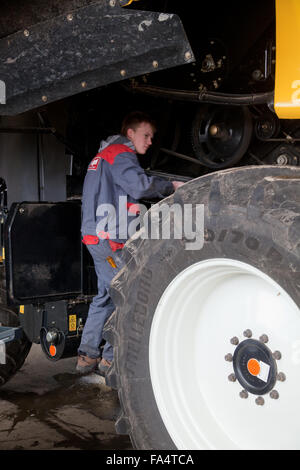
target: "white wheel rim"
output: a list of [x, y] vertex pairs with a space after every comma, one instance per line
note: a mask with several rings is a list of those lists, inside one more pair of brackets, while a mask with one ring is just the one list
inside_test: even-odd
[[[180, 273], [168, 286], [161, 298], [155, 312], [150, 335], [149, 355], [151, 380], [158, 409], [170, 436], [178, 449], [300, 449], [300, 395], [298, 391], [300, 382], [300, 310], [285, 290], [264, 273], [245, 263], [229, 259], [211, 259], [194, 264]], [[226, 353], [234, 354], [236, 346], [230, 343], [231, 337], [238, 337], [241, 342], [247, 339], [242, 334], [247, 329], [252, 330], [252, 338], [257, 340], [265, 333], [269, 339], [267, 346], [272, 352], [280, 350], [282, 357], [276, 361], [277, 371], [285, 373], [286, 381], [276, 381], [274, 388], [279, 394], [279, 399], [272, 399], [268, 393], [264, 395], [264, 406], [257, 406], [256, 401], [257, 395], [249, 393], [247, 400], [239, 395], [243, 388], [238, 380], [230, 382], [227, 377], [233, 373], [233, 363], [225, 360]]]

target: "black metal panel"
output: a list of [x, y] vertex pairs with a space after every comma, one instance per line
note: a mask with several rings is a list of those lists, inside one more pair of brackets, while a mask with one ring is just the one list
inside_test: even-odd
[[0, 79], [6, 83], [6, 104], [0, 106], [0, 115], [16, 114], [74, 94], [124, 79], [150, 72], [176, 66], [193, 61], [193, 55], [179, 16], [154, 12], [122, 9], [117, 1], [102, 0], [97, 2], [32, 26], [0, 40]]
[[63, 298], [68, 298], [81, 293], [81, 267], [82, 249], [80, 228], [81, 220], [81, 206], [78, 201], [74, 202], [48, 203], [24, 203], [13, 204], [6, 224], [5, 233], [6, 257], [6, 272], [8, 284], [8, 303], [23, 304], [46, 300], [55, 300]]
[[52, 18], [65, 13], [66, 14], [75, 9], [85, 6], [94, 2], [94, 0], [1, 0], [0, 31], [0, 38], [7, 36], [41, 22], [46, 21]]

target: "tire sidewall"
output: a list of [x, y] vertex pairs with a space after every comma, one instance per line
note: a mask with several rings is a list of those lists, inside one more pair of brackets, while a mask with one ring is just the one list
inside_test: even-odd
[[[286, 247], [290, 244], [274, 240], [271, 224], [262, 219], [249, 221], [245, 212], [239, 208], [229, 208], [217, 216], [211, 216], [205, 219], [205, 242], [202, 250], [186, 250], [186, 240], [146, 240], [144, 250], [149, 253], [140, 266], [137, 264], [128, 290], [129, 294], [124, 309], [128, 318], [121, 334], [128, 339], [119, 352], [122, 369], [127, 371], [122, 377], [122, 388], [126, 395], [124, 406], [128, 408], [127, 413], [133, 421], [130, 426], [134, 429], [132, 439], [136, 447], [141, 449], [145, 448], [145, 441], [149, 449], [171, 449], [175, 447], [161, 419], [152, 389], [149, 362], [149, 341], [152, 323], [158, 303], [164, 292], [177, 275], [190, 266], [201, 261], [217, 258], [230, 259], [246, 263], [256, 268], [274, 280], [288, 293], [298, 306], [300, 305], [300, 295], [296, 285], [299, 278], [299, 255]], [[298, 266], [298, 271], [294, 268]]]

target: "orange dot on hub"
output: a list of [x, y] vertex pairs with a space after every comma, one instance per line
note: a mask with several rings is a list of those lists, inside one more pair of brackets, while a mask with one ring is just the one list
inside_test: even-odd
[[260, 366], [259, 361], [253, 358], [248, 361], [247, 366], [248, 370], [251, 375], [256, 376], [260, 373]]

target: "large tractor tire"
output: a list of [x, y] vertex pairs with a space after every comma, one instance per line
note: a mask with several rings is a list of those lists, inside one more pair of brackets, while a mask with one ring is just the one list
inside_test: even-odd
[[165, 202], [205, 204], [204, 247], [198, 250], [186, 250], [186, 240], [143, 240], [141, 231], [125, 245], [127, 264], [112, 283], [112, 293], [116, 309], [107, 326], [106, 337], [114, 344], [114, 360], [107, 377], [107, 384], [118, 389], [122, 412], [116, 423], [117, 432], [129, 434], [135, 448], [144, 449], [300, 449], [300, 243], [300, 168], [260, 166], [226, 170], [196, 179], [184, 185]]
[[[23, 333], [22, 337], [6, 344], [5, 356], [5, 362], [2, 357], [2, 362], [6, 363], [0, 363], [0, 386], [4, 385], [8, 380], [14, 376], [17, 371], [21, 368], [30, 350], [32, 343], [27, 338], [25, 334]], [[0, 286], [1, 284], [0, 293], [0, 326], [18, 327], [19, 325], [18, 313], [16, 308], [11, 308], [6, 305], [5, 300], [6, 297], [5, 292], [4, 267], [0, 265]]]

